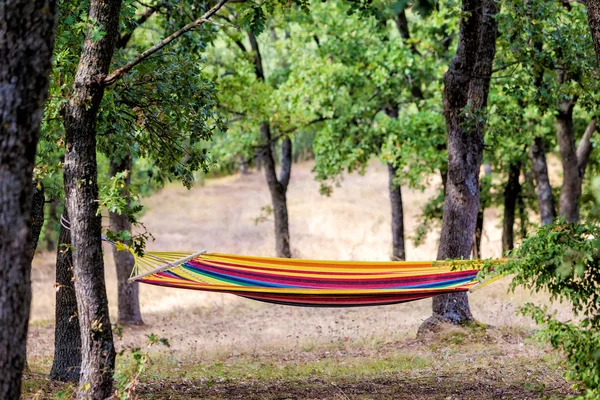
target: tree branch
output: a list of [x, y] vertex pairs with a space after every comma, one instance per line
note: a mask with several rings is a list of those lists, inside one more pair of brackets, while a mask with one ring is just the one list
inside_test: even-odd
[[117, 42], [116, 47], [118, 49], [122, 49], [126, 47], [132, 36], [135, 29], [142, 25], [161, 7], [167, 3], [163, 2], [155, 6], [149, 6], [139, 17], [134, 23], [130, 30], [129, 30], [121, 36]]
[[184, 27], [140, 54], [127, 64], [115, 70], [104, 79], [102, 83], [106, 86], [113, 84], [137, 65], [181, 36], [191, 30], [207, 22], [216, 24], [218, 24], [208, 20], [226, 4], [228, 0], [220, 0], [216, 5], [209, 10], [200, 18]]
[[254, 59], [255, 73], [257, 78], [262, 81], [265, 81], [264, 70], [263, 71], [262, 59], [258, 43], [255, 35], [250, 31], [247, 32], [252, 49], [254, 53]]
[[577, 158], [577, 165], [581, 176], [583, 176], [589, 160], [593, 147], [591, 141], [592, 136], [598, 128], [596, 119], [594, 118], [588, 125], [580, 141], [576, 152]]

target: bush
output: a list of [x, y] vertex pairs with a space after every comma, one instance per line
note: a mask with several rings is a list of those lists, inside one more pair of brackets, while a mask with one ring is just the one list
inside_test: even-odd
[[555, 349], [559, 349], [564, 353], [567, 370], [565, 374], [566, 379], [575, 381], [581, 392], [577, 399], [600, 399], [600, 228], [597, 224], [583, 223], [567, 223], [563, 220], [558, 220], [552, 224], [541, 227], [532, 235], [525, 239], [520, 247], [512, 252], [510, 260], [504, 265], [496, 269], [501, 273], [515, 274], [511, 283], [511, 289], [522, 286], [534, 292], [545, 291], [550, 294], [551, 299], [569, 303], [578, 321], [560, 321], [544, 306], [540, 306], [530, 303], [521, 308], [520, 312], [531, 317], [544, 327], [542, 333]]

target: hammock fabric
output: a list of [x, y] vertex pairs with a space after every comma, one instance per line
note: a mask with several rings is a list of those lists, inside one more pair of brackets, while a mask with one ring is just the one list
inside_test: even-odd
[[348, 307], [386, 305], [418, 300], [443, 294], [467, 291], [477, 285], [478, 263], [471, 261], [435, 262], [350, 262], [305, 260], [197, 253], [192, 255], [181, 253], [147, 253], [144, 257], [136, 258], [136, 267], [130, 280], [161, 286], [234, 294], [243, 297], [266, 302], [288, 305], [314, 307]]

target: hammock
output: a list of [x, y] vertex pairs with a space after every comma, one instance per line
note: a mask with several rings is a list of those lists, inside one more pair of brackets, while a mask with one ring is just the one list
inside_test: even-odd
[[250, 299], [279, 304], [312, 307], [349, 307], [386, 305], [418, 300], [448, 293], [466, 292], [479, 284], [477, 277], [481, 261], [423, 262], [356, 262], [322, 261], [244, 256], [224, 254], [188, 253], [158, 253], [147, 253], [142, 257], [136, 257], [136, 264], [130, 280], [160, 286], [233, 294]]

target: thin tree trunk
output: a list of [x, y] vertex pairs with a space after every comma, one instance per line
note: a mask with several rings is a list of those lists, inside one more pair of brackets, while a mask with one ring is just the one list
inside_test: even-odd
[[503, 253], [514, 248], [514, 226], [517, 202], [521, 192], [521, 186], [519, 182], [520, 172], [521, 167], [520, 162], [512, 163], [509, 168], [508, 179], [504, 191], [504, 212], [502, 238], [502, 247]]
[[[44, 192], [44, 188], [41, 182], [34, 180], [32, 184], [33, 189], [31, 213], [29, 226], [31, 230], [31, 238], [29, 244], [29, 250], [28, 248], [30, 267], [33, 260], [38, 244], [40, 235], [44, 222], [45, 197]], [[28, 365], [26, 361], [24, 369], [28, 370]]]
[[581, 196], [582, 187], [582, 177], [579, 172], [577, 156], [574, 137], [573, 118], [573, 113], [574, 101], [562, 100], [556, 119], [557, 136], [563, 169], [563, 183], [561, 189], [559, 205], [560, 215], [565, 217], [568, 222], [578, 222], [580, 217], [579, 214], [579, 200]]
[[280, 181], [277, 176], [274, 156], [272, 151], [271, 140], [270, 126], [268, 122], [263, 122], [260, 126], [263, 142], [266, 143], [260, 156], [264, 163], [265, 174], [271, 197], [275, 222], [275, 229], [276, 251], [277, 257], [291, 258], [291, 254], [287, 204], [286, 194], [291, 170], [291, 140], [286, 138], [288, 142], [287, 149], [287, 156], [285, 151], [282, 151], [282, 160], [286, 160], [287, 169], [284, 169], [284, 165], [282, 162], [282, 178], [287, 178], [283, 181]]
[[393, 243], [392, 252], [392, 261], [404, 261], [406, 257], [404, 237], [404, 221], [402, 195], [401, 187], [394, 182], [394, 179], [397, 173], [397, 168], [391, 164], [387, 164], [388, 168], [390, 201], [391, 206], [392, 222], [391, 226], [392, 230], [392, 239]]
[[[392, 219], [391, 223], [392, 237], [392, 261], [402, 261], [406, 259], [405, 243], [404, 236], [404, 220], [403, 209], [402, 192], [401, 187], [394, 181], [397, 173], [397, 168], [392, 164], [388, 162], [388, 187], [390, 198], [391, 213]], [[384, 110], [389, 117], [396, 119], [398, 118], [398, 105], [387, 105]]]
[[484, 217], [484, 213], [485, 209], [480, 206], [477, 215], [475, 231], [473, 242], [472, 257], [475, 259], [481, 259], [481, 242], [483, 230]]
[[491, 180], [492, 170], [491, 165], [485, 163], [484, 168], [485, 178], [480, 184], [480, 203], [477, 218], [474, 239], [472, 254], [474, 259], [478, 259], [482, 258], [482, 251], [481, 246], [484, 224], [484, 216], [485, 210], [489, 207], [490, 201]]
[[547, 163], [544, 143], [542, 137], [535, 137], [531, 148], [529, 154], [532, 164], [532, 171], [535, 179], [536, 187], [536, 191], [538, 202], [538, 206], [542, 225], [546, 225], [552, 222], [556, 215], [555, 203], [551, 185], [549, 179]]
[[[143, 324], [140, 310], [139, 297], [139, 285], [137, 282], [129, 283], [128, 279], [131, 275], [135, 262], [134, 258], [129, 251], [120, 251], [115, 247], [112, 248], [117, 275], [118, 293], [118, 324], [123, 325], [139, 325]], [[123, 192], [128, 208], [130, 205], [130, 200], [128, 192], [131, 181], [132, 161], [131, 156], [127, 156], [119, 162], [111, 162], [110, 169], [110, 174], [112, 178], [119, 173], [128, 171]], [[131, 223], [127, 215], [109, 212], [110, 224], [110, 229], [116, 234], [122, 231], [126, 231], [131, 233]]]
[[527, 235], [527, 225], [528, 221], [525, 206], [524, 198], [522, 188], [517, 198], [518, 210], [519, 210], [520, 230], [520, 236], [521, 240], [525, 239]]
[[66, 207], [63, 216], [65, 221], [61, 222], [56, 262], [56, 294], [54, 356], [50, 377], [52, 379], [64, 382], [78, 382], [81, 368], [81, 333], [77, 311], [77, 301], [74, 284], [73, 269], [73, 262], [71, 246], [71, 233], [66, 227], [69, 219]]
[[44, 215], [45, 201], [44, 188], [40, 181], [33, 181], [33, 188], [32, 205], [30, 221], [31, 231], [31, 238], [29, 250], [30, 256], [30, 260], [33, 260], [38, 244], [39, 238], [44, 222]]
[[[290, 138], [286, 136], [282, 141], [281, 170], [279, 179], [277, 176], [277, 169], [272, 147], [272, 141], [271, 128], [268, 121], [263, 121], [260, 125], [261, 137], [263, 141], [263, 146], [259, 153], [259, 158], [264, 164], [265, 174], [271, 197], [275, 222], [276, 253], [278, 257], [291, 258], [289, 226], [286, 194], [291, 175], [292, 159], [292, 142]], [[248, 36], [253, 52], [255, 71], [257, 79], [264, 81], [265, 79], [260, 50], [256, 38], [252, 32], [248, 32]]]
[[240, 166], [240, 174], [242, 175], [246, 175], [249, 173], [247, 163], [244, 157], [240, 155], [238, 158], [239, 158]]
[[256, 168], [259, 173], [262, 169], [262, 160], [260, 155], [260, 151], [258, 152], [257, 153], [255, 158]]
[[58, 199], [53, 199], [50, 203], [48, 216], [48, 220], [46, 224], [45, 236], [46, 242], [45, 246], [46, 250], [51, 251], [56, 251], [56, 243], [53, 237], [55, 231], [55, 227], [58, 220], [57, 214], [58, 212], [57, 207], [58, 203]]
[[[388, 162], [388, 188], [390, 197], [391, 215], [392, 219], [391, 223], [392, 237], [392, 261], [402, 261], [406, 259], [404, 222], [402, 191], [401, 186], [395, 183], [395, 179], [397, 172], [397, 168], [392, 164]], [[406, 15], [404, 9], [398, 13], [394, 19], [397, 29], [404, 43], [409, 45], [413, 54], [420, 55], [414, 43], [410, 42], [410, 32]], [[409, 75], [409, 82], [411, 85], [411, 92], [414, 98], [418, 100], [422, 100], [424, 96], [418, 81], [414, 80]], [[399, 112], [397, 103], [385, 105], [384, 109], [385, 113], [391, 118], [398, 119]], [[387, 26], [387, 22], [383, 25]]]
[[[461, 20], [458, 47], [455, 55], [445, 76], [444, 101], [444, 111], [448, 135], [448, 172], [441, 237], [437, 256], [437, 260], [468, 258], [471, 254], [479, 204], [479, 174], [483, 152], [485, 119], [477, 116], [486, 110], [497, 32], [497, 24], [495, 18], [497, 8], [494, 0], [463, 0], [462, 5], [464, 16]], [[457, 324], [463, 324], [473, 320], [466, 293], [439, 295], [433, 299], [432, 316], [420, 326], [419, 332], [431, 329], [442, 321]]]
[[65, 129], [65, 160], [64, 177], [65, 197], [71, 224], [71, 240], [74, 248], [73, 257], [74, 275], [82, 342], [82, 371], [77, 392], [77, 398], [105, 399], [112, 394], [112, 378], [115, 360], [115, 352], [104, 279], [104, 267], [101, 240], [101, 219], [98, 213], [98, 196], [96, 150], [96, 125], [97, 115], [104, 92], [103, 80], [108, 72], [118, 35], [121, 1], [91, 0], [88, 16], [105, 35], [100, 39], [92, 38], [93, 30], [88, 31], [78, 64], [72, 95], [62, 111]]
[[0, 399], [20, 399], [22, 374], [26, 361], [26, 346], [31, 297], [31, 283], [30, 278], [32, 233], [30, 223], [32, 204], [32, 177], [40, 125], [47, 93], [54, 39], [56, 4], [55, 0], [42, 0], [34, 2], [21, 0], [11, 0], [0, 5], [0, 315]]

